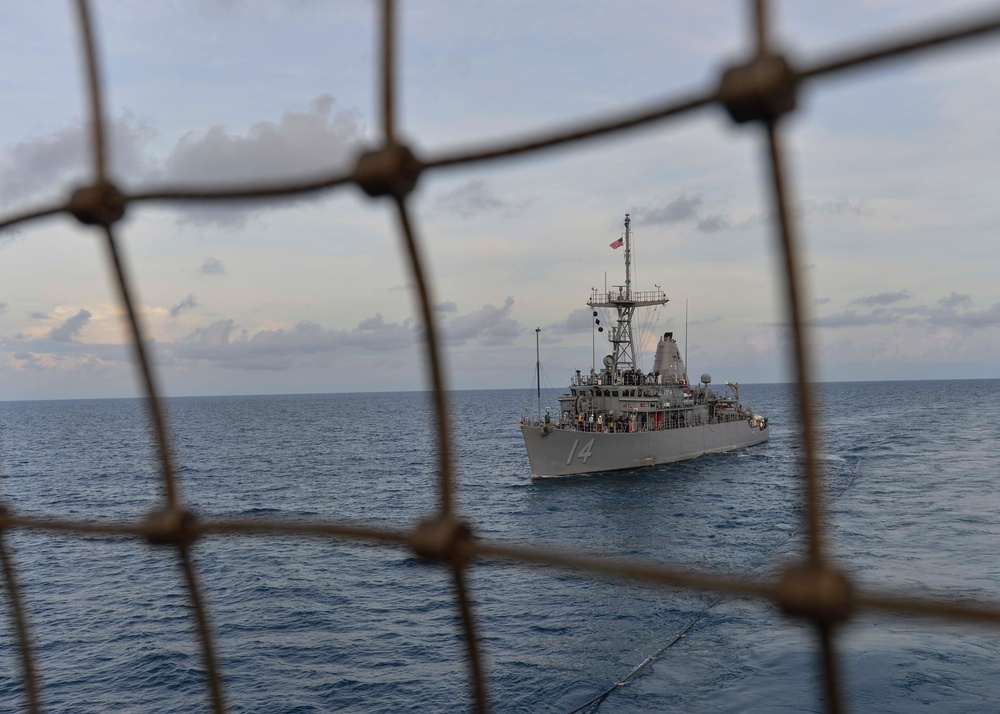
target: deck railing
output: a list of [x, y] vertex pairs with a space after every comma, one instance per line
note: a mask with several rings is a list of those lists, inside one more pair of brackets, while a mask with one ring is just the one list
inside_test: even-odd
[[623, 292], [618, 290], [611, 290], [606, 292], [593, 290], [591, 297], [588, 301], [588, 305], [593, 306], [601, 306], [606, 304], [653, 303], [663, 303], [668, 301], [666, 294], [662, 291], [658, 290], [650, 291], [631, 291], [627, 300]]

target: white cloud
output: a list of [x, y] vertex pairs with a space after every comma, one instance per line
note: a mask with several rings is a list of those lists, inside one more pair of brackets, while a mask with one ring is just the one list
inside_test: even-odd
[[[307, 111], [286, 110], [279, 121], [258, 121], [243, 132], [221, 125], [185, 132], [168, 152], [157, 154], [154, 142], [159, 133], [149, 122], [126, 111], [108, 123], [112, 176], [131, 189], [152, 183], [191, 186], [213, 186], [314, 177], [345, 168], [364, 142], [365, 129], [359, 114], [352, 110], [333, 112], [335, 98], [325, 93], [312, 101]], [[62, 194], [89, 179], [89, 132], [81, 121], [48, 133], [20, 140], [0, 151], [0, 202], [48, 195], [53, 186]], [[222, 204], [188, 204], [181, 208], [183, 221], [229, 227], [244, 225], [248, 216], [279, 206], [273, 202], [229, 202]], [[318, 200], [315, 195], [282, 203]]]

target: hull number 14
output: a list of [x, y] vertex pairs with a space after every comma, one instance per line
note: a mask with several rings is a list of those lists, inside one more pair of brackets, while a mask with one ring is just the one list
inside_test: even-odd
[[572, 447], [566, 462], [567, 465], [571, 463], [574, 457], [575, 456], [581, 459], [585, 465], [592, 455], [592, 449], [595, 439], [591, 438], [577, 454], [576, 450], [579, 445], [579, 439], [574, 440]]

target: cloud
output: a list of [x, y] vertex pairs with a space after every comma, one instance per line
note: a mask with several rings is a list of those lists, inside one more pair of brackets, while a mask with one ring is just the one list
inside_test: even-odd
[[[287, 370], [298, 366], [331, 367], [339, 360], [348, 366], [365, 357], [358, 355], [364, 352], [389, 353], [411, 351], [417, 348], [420, 331], [413, 321], [391, 322], [378, 314], [361, 320], [353, 329], [325, 328], [315, 322], [302, 321], [289, 328], [262, 329], [255, 332], [242, 328], [232, 318], [214, 321], [173, 342], [156, 342], [156, 349], [160, 365], [205, 364], [224, 368], [248, 370]], [[72, 364], [129, 362], [129, 354], [125, 345], [84, 343], [73, 340], [91, 317], [91, 312], [81, 310], [43, 338], [32, 338], [24, 334], [0, 338], [0, 352], [19, 353], [20, 368], [66, 368]], [[456, 345], [474, 342], [485, 347], [510, 344], [524, 329], [509, 316], [514, 300], [509, 296], [501, 307], [486, 305], [468, 314], [455, 316], [441, 326], [447, 344]], [[452, 303], [444, 303], [450, 313], [457, 312]], [[192, 295], [180, 303], [197, 303]]]
[[[324, 94], [312, 101], [307, 112], [286, 111], [279, 122], [262, 121], [252, 125], [246, 133], [235, 133], [224, 126], [214, 126], [205, 131], [191, 131], [182, 136], [164, 161], [156, 178], [173, 183], [205, 185], [238, 184], [266, 181], [271, 182], [327, 174], [345, 168], [365, 142], [365, 130], [358, 113], [354, 111], [333, 112], [334, 97]], [[225, 205], [186, 208], [185, 220], [225, 226], [242, 226], [249, 215], [268, 204], [257, 202], [229, 202]], [[293, 202], [322, 199], [322, 195], [294, 198]]]
[[36, 311], [32, 311], [27, 313], [29, 318], [36, 320], [44, 320], [49, 318], [49, 315], [46, 313]]
[[955, 292], [931, 305], [921, 305], [909, 307], [887, 305], [911, 296], [906, 290], [893, 293], [884, 293], [857, 299], [853, 303], [877, 306], [868, 313], [859, 313], [855, 309], [814, 318], [810, 324], [819, 327], [830, 327], [835, 328], [893, 324], [905, 321], [909, 324], [951, 328], [958, 327], [977, 329], [1000, 326], [1000, 302], [987, 309], [980, 309], [975, 306], [970, 296]]
[[3, 314], [6, 310], [7, 306], [7, 302], [0, 302], [0, 314]]
[[748, 224], [735, 224], [722, 213], [706, 214], [704, 210], [704, 199], [699, 195], [692, 195], [682, 194], [668, 203], [663, 201], [651, 206], [634, 210], [635, 219], [642, 224], [664, 224], [694, 221], [696, 230], [703, 233], [715, 233], [732, 228], [741, 228]]
[[869, 296], [860, 297], [852, 301], [851, 304], [867, 306], [883, 306], [908, 299], [913, 296], [906, 289], [894, 292], [884, 292]]
[[953, 291], [950, 295], [939, 300], [937, 304], [947, 308], [969, 307], [972, 303], [971, 296]]
[[20, 370], [43, 371], [45, 368], [44, 362], [36, 355], [30, 352], [18, 351], [13, 354], [13, 359], [20, 363], [15, 367]]
[[871, 211], [865, 207], [863, 199], [853, 202], [845, 196], [837, 199], [819, 201], [811, 199], [805, 199], [797, 203], [793, 211], [795, 215], [802, 216], [813, 215], [868, 216], [872, 215]]
[[814, 299], [814, 305], [818, 306], [829, 303], [832, 299], [828, 297], [820, 297]]
[[594, 318], [593, 311], [589, 308], [579, 308], [571, 312], [565, 320], [547, 325], [543, 332], [553, 332], [559, 334], [584, 334], [592, 329], [592, 325]]
[[453, 313], [457, 312], [457, 304], [452, 301], [446, 301], [432, 307], [437, 312], [444, 314]]
[[226, 270], [222, 261], [212, 256], [206, 256], [200, 269], [200, 273], [203, 275], [218, 275], [225, 274]]
[[867, 314], [860, 314], [853, 310], [830, 314], [825, 316], [814, 318], [810, 321], [811, 325], [819, 327], [845, 327], [892, 324], [897, 323], [902, 319], [902, 315], [897, 311], [877, 309]]
[[[155, 128], [128, 112], [109, 122], [111, 168], [113, 175], [129, 187], [152, 183], [176, 185], [214, 186], [315, 177], [343, 169], [365, 142], [365, 128], [357, 111], [333, 111], [335, 98], [325, 93], [312, 101], [306, 111], [286, 111], [279, 121], [259, 121], [242, 133], [220, 125], [184, 133], [167, 153], [154, 155]], [[0, 151], [0, 203], [51, 192], [53, 186], [62, 194], [89, 177], [89, 137], [85, 123], [78, 122], [45, 135], [26, 139]], [[243, 226], [248, 216], [288, 202], [231, 202], [181, 207], [182, 222], [198, 222], [226, 226]], [[292, 202], [322, 199], [322, 195], [292, 198]]]
[[698, 218], [703, 201], [701, 196], [689, 196], [682, 194], [667, 204], [661, 201], [658, 205], [636, 209], [633, 213], [637, 221], [642, 224], [662, 224], [679, 222]]
[[[196, 298], [193, 294], [189, 294], [186, 298], [170, 309], [169, 313], [172, 318], [176, 318], [185, 310], [200, 306]], [[204, 264], [203, 266], [203, 273], [204, 271]]]
[[[723, 213], [706, 213], [704, 199], [699, 195], [682, 194], [669, 202], [661, 201], [655, 205], [634, 209], [633, 214], [637, 221], [644, 224], [663, 224], [693, 221], [695, 229], [700, 232], [710, 234], [732, 229], [741, 230], [772, 222], [773, 210], [757, 213], [741, 220], [733, 220]], [[808, 199], [797, 202], [792, 209], [792, 214], [800, 217], [810, 215], [830, 215], [859, 216], [872, 214], [865, 208], [863, 200], [853, 201], [847, 198], [839, 198], [834, 200], [818, 200]]]
[[352, 330], [326, 329], [312, 321], [303, 321], [288, 329], [263, 329], [250, 336], [247, 330], [239, 330], [232, 319], [219, 320], [195, 331], [174, 344], [170, 352], [175, 359], [209, 362], [240, 369], [284, 370], [315, 357], [329, 355], [352, 348], [380, 351], [401, 349], [413, 345], [414, 333], [412, 324], [408, 319], [402, 323], [389, 323], [379, 314], [362, 321]]
[[[82, 183], [89, 175], [89, 128], [81, 121], [44, 136], [28, 138], [5, 149], [0, 156], [0, 201], [7, 203], [23, 198], [50, 192], [54, 186], [62, 193], [68, 193], [69, 187]], [[122, 116], [108, 121], [111, 169], [115, 175], [130, 178], [141, 178], [148, 175], [150, 168], [144, 148], [157, 133], [145, 122], [126, 111]]]
[[700, 231], [706, 233], [713, 233], [730, 228], [732, 225], [728, 219], [720, 214], [709, 216], [702, 219], [697, 223], [696, 228]]
[[49, 335], [50, 339], [57, 342], [72, 342], [93, 315], [87, 309], [81, 309], [77, 314], [69, 318], [60, 325], [52, 329]]
[[473, 179], [440, 196], [437, 201], [439, 207], [462, 218], [470, 218], [480, 214], [503, 208], [510, 204], [498, 198], [482, 179]]
[[508, 316], [515, 300], [511, 297], [507, 297], [502, 308], [491, 305], [485, 305], [477, 311], [451, 319], [443, 327], [445, 341], [452, 345], [459, 345], [476, 339], [481, 345], [492, 346], [511, 344], [523, 328], [514, 320]]
[[973, 328], [982, 328], [1000, 325], [1000, 302], [985, 310], [978, 310], [972, 309], [964, 311], [958, 311], [950, 309], [943, 313], [937, 313], [929, 317], [930, 322], [944, 326], [961, 326]]

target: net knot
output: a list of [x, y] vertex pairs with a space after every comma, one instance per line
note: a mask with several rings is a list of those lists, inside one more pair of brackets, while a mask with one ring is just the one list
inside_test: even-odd
[[198, 534], [194, 527], [196, 519], [193, 512], [174, 507], [168, 507], [151, 511], [144, 520], [142, 526], [142, 532], [148, 542], [154, 545], [170, 545], [189, 546], [197, 540]]
[[355, 168], [354, 179], [359, 187], [372, 197], [377, 197], [389, 195], [401, 197], [410, 193], [415, 187], [423, 168], [422, 164], [407, 146], [395, 143], [390, 143], [378, 149], [366, 152], [360, 155]]
[[108, 226], [118, 221], [124, 216], [127, 200], [114, 184], [107, 181], [103, 181], [93, 185], [80, 187], [73, 192], [68, 203], [68, 211], [83, 224]]
[[842, 572], [826, 566], [809, 563], [801, 563], [788, 566], [779, 577], [777, 603], [784, 613], [789, 616], [807, 618], [821, 624], [838, 624], [847, 620], [855, 609], [853, 586]]
[[718, 90], [718, 97], [735, 123], [745, 123], [751, 121], [772, 121], [796, 108], [796, 96], [799, 80], [798, 74], [783, 55], [767, 53], [755, 57], [747, 63], [730, 67], [724, 71]]
[[451, 515], [427, 519], [418, 523], [410, 537], [410, 544], [415, 553], [420, 557], [428, 560], [450, 564], [455, 567], [464, 567], [471, 559], [471, 550], [470, 546], [473, 535], [469, 525]]

